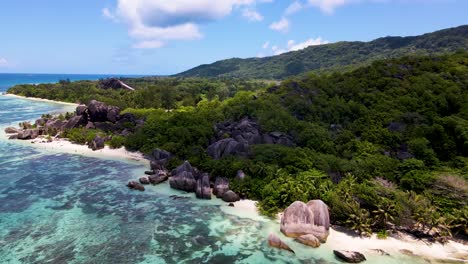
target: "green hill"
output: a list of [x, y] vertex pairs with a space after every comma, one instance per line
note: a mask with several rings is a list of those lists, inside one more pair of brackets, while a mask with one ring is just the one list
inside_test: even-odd
[[202, 65], [176, 75], [180, 77], [226, 77], [260, 79], [280, 79], [312, 71], [317, 73], [336, 70], [347, 70], [356, 68], [360, 66], [368, 65], [375, 60], [398, 57], [411, 54], [424, 55], [456, 51], [460, 49], [468, 50], [468, 24], [454, 28], [450, 28], [414, 37], [386, 37], [367, 42], [340, 42], [329, 44], [309, 47], [302, 50], [290, 52], [275, 56], [262, 58], [252, 58], [244, 59], [236, 58], [219, 61], [211, 64]]

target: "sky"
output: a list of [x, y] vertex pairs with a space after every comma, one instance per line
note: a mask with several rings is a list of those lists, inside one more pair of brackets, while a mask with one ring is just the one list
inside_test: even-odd
[[344, 41], [367, 41], [386, 36], [405, 36], [418, 35], [446, 28], [468, 24], [468, 0], [99, 0], [66, 1], [62, 0], [6, 0], [0, 2], [0, 73], [48, 73], [165, 75], [177, 73], [199, 65], [234, 57], [242, 58], [270, 56], [315, 45]]

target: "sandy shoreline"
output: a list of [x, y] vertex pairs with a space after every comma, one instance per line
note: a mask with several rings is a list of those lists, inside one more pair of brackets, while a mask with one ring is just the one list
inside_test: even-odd
[[28, 97], [11, 94], [5, 93], [1, 95], [3, 96], [14, 97], [22, 99], [30, 100], [35, 101], [46, 102], [60, 104], [72, 106], [77, 106], [80, 104], [65, 102], [52, 100], [46, 99], [37, 98], [33, 97]]
[[47, 142], [47, 140], [43, 138], [37, 138], [33, 140], [27, 140], [25, 141], [41, 149], [49, 151], [56, 152], [74, 154], [83, 155], [91, 157], [102, 158], [107, 158], [120, 159], [130, 161], [138, 162], [144, 164], [149, 164], [149, 161], [145, 159], [143, 154], [139, 152], [133, 152], [127, 151], [124, 147], [117, 149], [112, 149], [107, 146], [103, 149], [98, 150], [94, 151], [85, 145], [74, 144], [66, 139], [55, 139], [51, 142]]
[[[390, 236], [385, 239], [379, 239], [375, 233], [370, 238], [364, 238], [357, 236], [351, 235], [346, 231], [339, 231], [343, 228], [338, 227], [336, 228], [330, 227], [330, 234], [326, 243], [321, 246], [325, 249], [334, 250], [348, 250], [361, 252], [366, 255], [381, 255], [376, 249], [384, 251], [392, 256], [405, 255], [402, 251], [412, 252], [412, 256], [423, 259], [442, 260], [447, 260], [468, 263], [468, 244], [464, 244], [454, 241], [450, 241], [444, 245], [437, 243], [430, 244], [421, 240], [417, 240], [409, 234], [399, 233], [394, 237]], [[227, 207], [222, 209], [227, 213], [235, 214], [240, 217], [247, 217], [256, 220], [261, 220], [262, 216], [261, 217], [256, 206], [257, 201], [247, 200], [243, 200], [234, 203], [235, 207]], [[278, 214], [275, 220], [277, 228], [271, 231], [282, 236], [279, 227], [282, 214]], [[291, 246], [294, 242], [290, 239], [286, 242]]]

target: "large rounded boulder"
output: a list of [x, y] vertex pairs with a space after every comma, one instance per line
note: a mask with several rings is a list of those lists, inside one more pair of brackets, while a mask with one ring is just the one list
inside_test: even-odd
[[306, 204], [300, 201], [297, 201], [293, 203], [285, 210], [281, 220], [281, 224], [280, 229], [282, 233], [289, 237], [298, 237], [303, 235], [312, 234], [312, 227], [314, 223], [314, 216], [312, 212]]
[[296, 238], [305, 235], [312, 235], [318, 239], [321, 243], [325, 243], [328, 237], [330, 223], [328, 211], [328, 206], [320, 200], [314, 200], [306, 204], [300, 201], [297, 201], [292, 204], [285, 210], [281, 220], [281, 225], [280, 230], [287, 236]]
[[223, 194], [222, 199], [224, 201], [230, 203], [232, 203], [240, 200], [240, 199], [239, 195], [232, 191], [233, 190], [229, 190]]
[[329, 208], [328, 207], [322, 200], [312, 200], [307, 203], [307, 205], [312, 212], [314, 216], [314, 224], [318, 226], [322, 226], [327, 230], [329, 230], [330, 224]]

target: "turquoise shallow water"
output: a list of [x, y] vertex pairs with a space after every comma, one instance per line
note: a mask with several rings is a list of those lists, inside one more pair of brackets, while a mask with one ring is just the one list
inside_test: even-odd
[[[14, 125], [23, 120], [33, 120], [42, 113], [66, 111], [68, 107], [62, 105], [0, 96], [0, 263], [339, 263], [332, 255], [332, 245], [324, 245], [318, 249], [311, 249], [288, 240], [297, 255], [268, 247], [266, 238], [270, 232], [280, 233], [278, 223], [258, 216], [244, 217], [228, 212], [234, 210], [219, 200], [204, 201], [194, 199], [192, 195], [172, 190], [165, 184], [148, 188], [145, 192], [129, 191], [125, 185], [129, 180], [138, 178], [146, 168], [142, 163], [119, 160], [101, 159], [42, 150], [28, 143], [6, 140], [3, 131], [4, 126]], [[370, 255], [368, 263], [424, 263], [423, 261], [401, 257], [384, 257]], [[179, 199], [174, 199], [173, 194], [179, 195]]]

